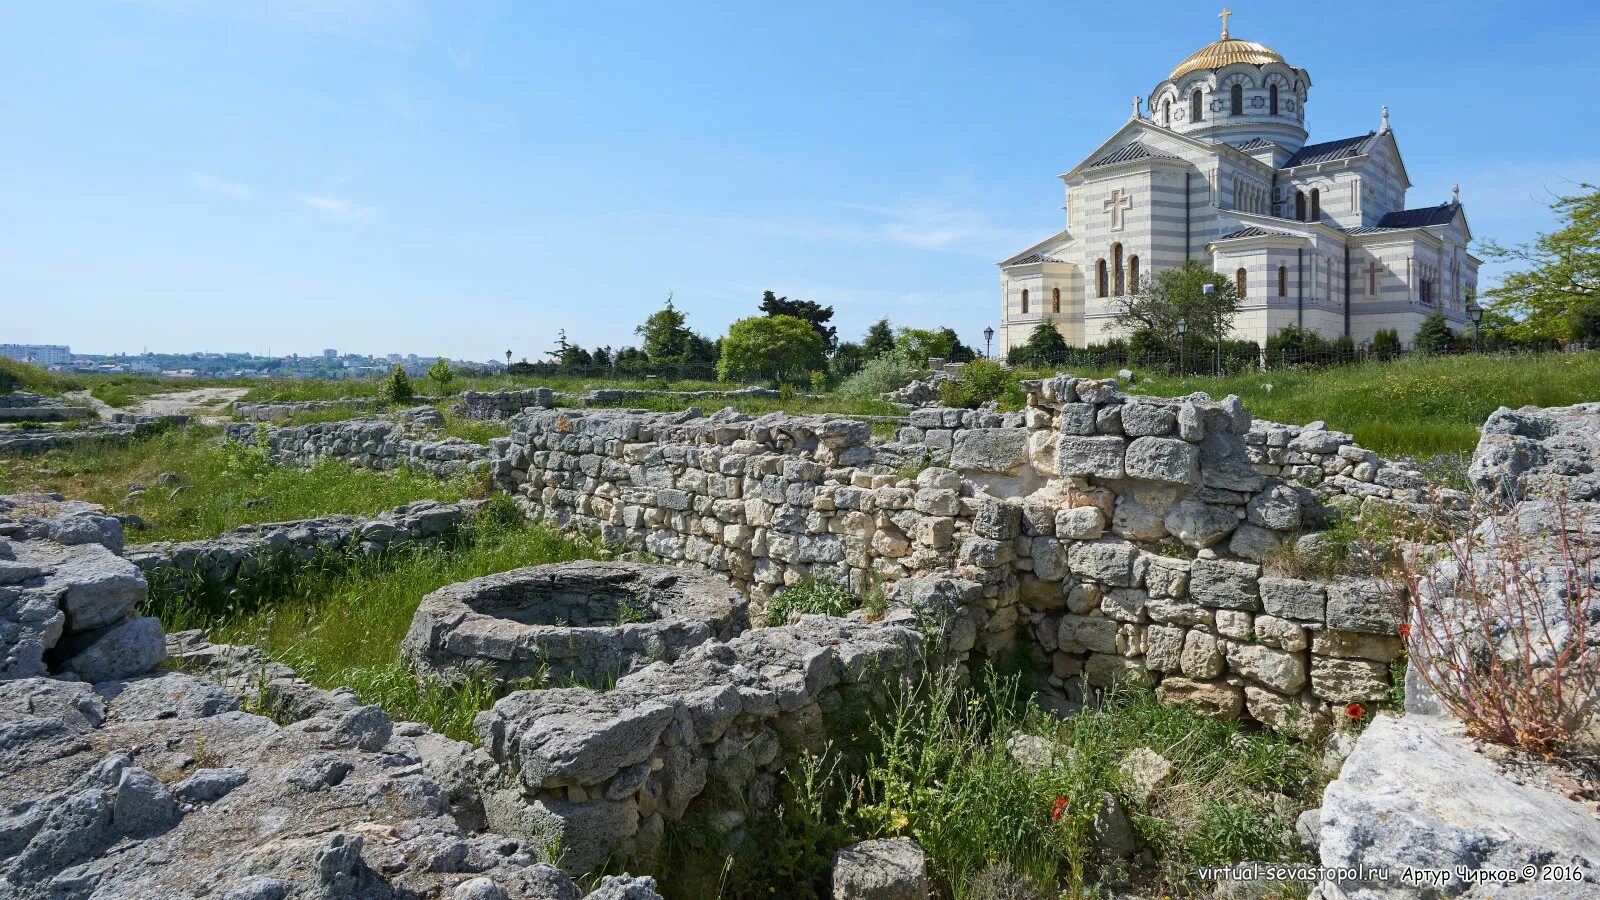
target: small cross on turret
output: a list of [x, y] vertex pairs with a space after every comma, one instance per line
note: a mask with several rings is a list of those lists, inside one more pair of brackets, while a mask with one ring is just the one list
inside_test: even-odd
[[1222, 25], [1221, 40], [1230, 40], [1229, 25], [1229, 19], [1232, 14], [1231, 9], [1224, 7], [1219, 16], [1222, 20]]

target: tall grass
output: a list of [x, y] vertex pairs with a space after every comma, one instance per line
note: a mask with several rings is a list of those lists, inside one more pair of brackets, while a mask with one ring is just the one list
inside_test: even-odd
[[1499, 406], [1559, 406], [1600, 400], [1600, 352], [1529, 354], [1512, 357], [1476, 356], [1416, 356], [1315, 370], [1282, 370], [1220, 378], [1151, 376], [1147, 379], [1137, 372], [1133, 392], [1156, 396], [1175, 396], [1202, 389], [1218, 397], [1236, 393], [1256, 418], [1298, 424], [1322, 419], [1333, 429], [1352, 433], [1361, 445], [1385, 455], [1411, 454], [1425, 455], [1472, 450], [1483, 422]]
[[454, 543], [402, 549], [377, 558], [333, 559], [282, 578], [263, 579], [259, 591], [233, 597], [223, 608], [200, 602], [168, 602], [160, 611], [168, 630], [208, 626], [213, 641], [253, 645], [292, 668], [305, 680], [325, 688], [350, 686], [367, 702], [381, 704], [395, 719], [421, 721], [456, 739], [476, 741], [471, 729], [473, 716], [498, 697], [489, 676], [451, 684], [415, 676], [399, 660], [398, 649], [422, 596], [448, 584], [524, 566], [591, 558], [602, 554], [599, 547], [536, 525], [513, 524], [502, 517], [468, 527]]
[[[1195, 870], [1202, 865], [1242, 861], [1299, 861], [1303, 857], [1292, 828], [1297, 814], [1317, 803], [1326, 780], [1314, 748], [1277, 735], [1208, 719], [1185, 707], [1163, 705], [1148, 691], [1118, 692], [1064, 722], [1029, 704], [1019, 677], [986, 672], [967, 686], [949, 671], [928, 676], [916, 691], [894, 695], [886, 711], [868, 712], [863, 723], [829, 728], [837, 742], [821, 757], [804, 757], [788, 768], [781, 809], [770, 821], [753, 823], [756, 848], [717, 857], [718, 844], [697, 829], [673, 834], [663, 878], [674, 896], [763, 897], [828, 897], [829, 860], [838, 846], [869, 838], [911, 836], [924, 849], [937, 897], [959, 900], [1100, 896], [1111, 886], [1133, 882], [1147, 895], [1193, 896], [1210, 894]], [[1097, 842], [1095, 821], [1109, 794], [1121, 800], [1148, 858], [1132, 861], [1106, 857]], [[1172, 764], [1172, 775], [1139, 807], [1119, 763], [1136, 748], [1153, 749]], [[1022, 733], [1048, 740], [1055, 748], [1052, 762], [1024, 763], [1007, 750], [1007, 739]]]
[[[272, 465], [263, 452], [236, 444], [219, 444], [217, 428], [193, 425], [122, 444], [99, 444], [23, 458], [0, 458], [0, 494], [33, 490], [58, 491], [67, 497], [105, 504], [114, 511], [139, 515], [150, 528], [129, 531], [129, 542], [206, 539], [243, 524], [308, 518], [335, 513], [370, 515], [419, 499], [457, 500], [469, 495], [484, 496], [488, 487], [479, 479], [465, 477], [442, 481], [427, 473], [402, 470], [385, 472], [357, 469], [329, 460], [304, 470]], [[142, 497], [124, 503], [132, 484], [147, 485]], [[155, 477], [167, 471], [178, 475], [177, 485], [158, 484]]]

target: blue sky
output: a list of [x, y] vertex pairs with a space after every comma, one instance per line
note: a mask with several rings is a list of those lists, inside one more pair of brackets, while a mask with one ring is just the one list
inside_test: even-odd
[[[351, 0], [58, 2], [0, 7], [0, 341], [68, 343], [81, 352], [201, 350], [411, 352], [477, 359], [542, 354], [562, 327], [578, 343], [621, 345], [671, 290], [693, 326], [711, 335], [754, 310], [763, 289], [833, 305], [846, 338], [885, 315], [898, 324], [953, 326], [972, 344], [998, 313], [996, 261], [1061, 228], [1059, 175], [1125, 121], [1131, 96], [1146, 94], [1180, 59], [1217, 36], [1217, 4], [811, 2], [787, 4]], [[1547, 192], [1600, 178], [1600, 125], [1584, 112], [1594, 80], [1600, 13], [1591, 3], [1341, 3], [1335, 13], [1315, 4], [1232, 2], [1234, 36], [1269, 44], [1313, 76], [1308, 112], [1313, 141], [1367, 132], [1386, 103], [1413, 181], [1410, 206], [1440, 203], [1458, 181], [1476, 237], [1517, 241], [1548, 225]]]

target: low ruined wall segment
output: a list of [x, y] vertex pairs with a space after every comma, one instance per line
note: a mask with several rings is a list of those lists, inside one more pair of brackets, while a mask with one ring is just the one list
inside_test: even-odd
[[247, 423], [233, 423], [225, 426], [224, 434], [227, 439], [252, 447], [261, 446], [276, 464], [309, 467], [324, 459], [333, 459], [356, 467], [385, 470], [407, 467], [446, 477], [484, 470], [489, 453], [487, 446], [456, 438], [433, 438], [417, 432], [417, 420], [405, 423], [381, 419], [358, 419], [283, 428]]
[[[1161, 695], [1231, 717], [1244, 715], [1282, 727], [1318, 729], [1346, 702], [1381, 703], [1389, 697], [1389, 662], [1398, 657], [1397, 601], [1382, 582], [1351, 578], [1324, 584], [1265, 576], [1261, 563], [1293, 537], [1330, 519], [1336, 493], [1284, 480], [1284, 473], [1307, 482], [1314, 464], [1326, 485], [1371, 484], [1386, 502], [1424, 502], [1409, 473], [1387, 488], [1375, 474], [1391, 468], [1351, 452], [1348, 437], [1313, 428], [1283, 431], [1285, 454], [1273, 454], [1277, 426], [1257, 429], [1237, 398], [1124, 396], [1113, 382], [1062, 377], [1027, 384], [1029, 408], [1011, 415], [933, 408], [914, 411], [922, 442], [935, 425], [950, 437], [949, 465], [902, 478], [893, 447], [873, 441], [862, 424], [824, 417], [658, 414], [618, 411], [532, 410], [513, 419], [511, 436], [492, 442], [491, 474], [532, 516], [597, 533], [612, 543], [724, 573], [757, 603], [808, 577], [826, 577], [861, 593], [911, 577], [951, 573], [977, 583], [985, 616], [974, 646], [992, 655], [1020, 640], [1029, 641], [1051, 691], [1068, 702], [1119, 679], [1156, 683]], [[1353, 471], [1364, 463], [1375, 471], [1370, 482]]]

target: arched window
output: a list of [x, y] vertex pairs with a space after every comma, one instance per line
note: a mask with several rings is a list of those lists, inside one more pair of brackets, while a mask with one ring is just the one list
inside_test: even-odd
[[1123, 248], [1121, 242], [1112, 244], [1112, 265], [1114, 284], [1113, 290], [1115, 295], [1120, 296], [1124, 294]]
[[1287, 297], [1288, 275], [1288, 271], [1286, 266], [1280, 266], [1278, 269], [1278, 297]]
[[1059, 287], [1052, 288], [1052, 313], [1059, 314], [1060, 310], [1061, 293]]
[[1320, 189], [1314, 188], [1311, 192], [1311, 221], [1320, 221]]
[[1230, 114], [1236, 116], [1244, 114], [1243, 88], [1241, 84], [1234, 84], [1230, 90]]
[[1021, 313], [1025, 315], [1029, 312], [1029, 289], [1024, 288], [1021, 293]]
[[1106, 262], [1103, 258], [1096, 261], [1096, 271], [1097, 296], [1102, 298], [1107, 297], [1108, 293], [1107, 266]]
[[1305, 221], [1307, 212], [1306, 205], [1306, 195], [1297, 189], [1295, 197], [1295, 219], [1298, 221]]
[[1269, 90], [1269, 102], [1270, 114], [1274, 115], [1278, 115], [1279, 111], [1279, 87], [1275, 84], [1271, 84]]
[[1163, 100], [1162, 107], [1162, 124], [1165, 126], [1170, 126], [1171, 120], [1171, 98], [1169, 97]]
[[1246, 297], [1247, 271], [1244, 267], [1236, 270], [1235, 280], [1236, 296], [1241, 300]]
[[1202, 96], [1202, 91], [1198, 88], [1193, 90], [1190, 99], [1190, 117], [1191, 121], [1201, 121], [1203, 117]]
[[1139, 283], [1140, 272], [1139, 259], [1138, 255], [1130, 255], [1128, 267], [1130, 291], [1136, 293], [1140, 290]]

